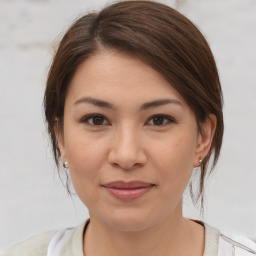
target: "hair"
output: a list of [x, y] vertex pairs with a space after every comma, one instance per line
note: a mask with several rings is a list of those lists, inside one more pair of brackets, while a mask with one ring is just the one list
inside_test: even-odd
[[[58, 129], [62, 132], [65, 100], [70, 82], [79, 66], [90, 57], [102, 50], [116, 50], [133, 56], [140, 59], [164, 76], [170, 84], [184, 99], [195, 115], [199, 132], [203, 132], [199, 129], [210, 114], [216, 115], [217, 123], [215, 132], [209, 152], [201, 164], [200, 181], [196, 197], [191, 186], [190, 191], [194, 205], [200, 200], [202, 208], [204, 200], [204, 185], [207, 174], [211, 173], [216, 164], [219, 157], [224, 129], [222, 109], [223, 105], [222, 92], [215, 60], [206, 39], [191, 21], [174, 9], [163, 4], [151, 1], [121, 1], [108, 6], [98, 12], [86, 14], [73, 23], [63, 37], [55, 54], [49, 73], [44, 98], [45, 115], [55, 160], [59, 168], [60, 153], [55, 132], [56, 126], [56, 117], [58, 121]], [[210, 160], [211, 168], [207, 169]]]

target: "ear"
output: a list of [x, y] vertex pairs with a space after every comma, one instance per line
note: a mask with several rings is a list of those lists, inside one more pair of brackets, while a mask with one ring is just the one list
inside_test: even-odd
[[216, 128], [217, 123], [217, 119], [215, 115], [214, 114], [210, 114], [203, 124], [201, 124], [201, 130], [199, 134], [198, 133], [197, 147], [196, 149], [194, 162], [193, 166], [194, 168], [199, 166], [200, 165], [199, 160], [201, 159], [203, 160], [207, 155], [211, 147], [212, 142]]
[[59, 118], [55, 118], [54, 130], [55, 134], [55, 135], [59, 149], [61, 154], [61, 158], [63, 163], [67, 161], [67, 158], [65, 150], [64, 141], [63, 128], [61, 128], [59, 121], [60, 123]]

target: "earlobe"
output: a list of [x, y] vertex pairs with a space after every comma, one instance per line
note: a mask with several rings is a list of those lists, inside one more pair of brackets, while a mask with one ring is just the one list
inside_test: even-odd
[[59, 123], [59, 118], [55, 118], [54, 130], [57, 144], [61, 154], [61, 158], [63, 163], [67, 161], [66, 153], [65, 152], [64, 141], [63, 132], [61, 131], [61, 127]]
[[217, 119], [215, 115], [211, 114], [209, 116], [201, 126], [201, 131], [198, 137], [198, 141], [197, 146], [194, 163], [194, 167], [198, 167], [198, 165], [200, 165], [203, 160], [207, 155], [211, 147], [212, 142], [216, 128], [217, 123]]

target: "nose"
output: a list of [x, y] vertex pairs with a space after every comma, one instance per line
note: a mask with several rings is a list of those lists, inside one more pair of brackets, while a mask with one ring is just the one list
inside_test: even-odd
[[145, 151], [141, 142], [140, 135], [136, 129], [137, 128], [132, 128], [127, 126], [122, 128], [115, 132], [114, 137], [111, 143], [110, 151], [108, 156], [108, 160], [111, 164], [119, 167], [126, 170], [129, 170], [143, 166], [146, 163], [147, 159]]

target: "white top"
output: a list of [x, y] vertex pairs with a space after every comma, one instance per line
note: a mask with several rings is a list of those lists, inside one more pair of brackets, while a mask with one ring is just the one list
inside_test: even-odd
[[[39, 235], [16, 245], [0, 256], [72, 256], [83, 256], [83, 237], [84, 231], [87, 227], [89, 220], [88, 220], [76, 228], [50, 232]], [[204, 256], [256, 256], [256, 244], [247, 238], [226, 234], [224, 234], [215, 228], [210, 226], [207, 223], [199, 222], [205, 226], [205, 245]]]

